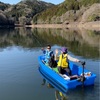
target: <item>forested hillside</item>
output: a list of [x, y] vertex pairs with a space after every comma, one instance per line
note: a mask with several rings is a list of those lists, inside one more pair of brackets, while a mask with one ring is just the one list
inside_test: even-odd
[[7, 4], [0, 2], [0, 27], [7, 25], [7, 26], [9, 25], [14, 26], [15, 24], [19, 25], [23, 25], [40, 24], [69, 24], [71, 22], [87, 22], [96, 21], [100, 21], [100, 0], [66, 0], [58, 5], [56, 5], [39, 0], [22, 0], [22, 1], [14, 5]]
[[[53, 4], [44, 2], [43, 1], [35, 0], [24, 0], [15, 5], [5, 4], [1, 2], [0, 3], [0, 18], [4, 16], [4, 17], [7, 16], [8, 18], [12, 18], [15, 24], [21, 24], [26, 25], [27, 24], [28, 25], [33, 24], [31, 22], [34, 15], [36, 15], [36, 14], [41, 12], [47, 9], [48, 8], [53, 7], [51, 6], [55, 6]], [[4, 22], [4, 24], [8, 24], [9, 23], [5, 23], [5, 22], [6, 21], [2, 20], [2, 25]], [[8, 20], [4, 18], [3, 18], [3, 19]]]
[[[86, 11], [92, 7], [97, 10], [96, 11], [96, 12], [92, 10], [88, 10], [92, 13], [87, 17], [90, 17], [84, 20], [88, 20], [91, 21], [100, 20], [100, 0], [65, 0], [64, 2], [49, 9], [48, 9], [45, 11], [36, 15], [35, 17], [34, 15], [33, 22], [34, 23], [36, 24], [41, 23], [55, 23], [59, 24], [68, 22], [81, 21], [83, 15]], [[92, 6], [93, 5], [95, 6]]]

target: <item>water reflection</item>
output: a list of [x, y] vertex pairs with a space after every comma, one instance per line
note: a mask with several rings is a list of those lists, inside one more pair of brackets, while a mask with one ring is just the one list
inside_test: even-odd
[[61, 92], [57, 90], [55, 92], [55, 96], [56, 100], [68, 100], [68, 97], [64, 94]]
[[99, 59], [99, 50], [100, 52], [99, 45], [100, 35], [98, 31], [94, 31], [78, 30], [61, 29], [45, 29], [33, 28], [35, 29], [27, 28], [17, 28], [15, 29], [0, 29], [0, 48], [4, 48], [8, 46], [16, 45], [17, 46], [21, 46], [25, 48], [30, 48], [30, 49], [34, 47], [38, 47], [45, 46], [48, 44], [55, 45], [55, 44], [61, 46], [67, 46], [69, 50], [70, 51], [75, 54], [79, 56], [82, 56], [88, 58], [92, 58]]
[[[68, 100], [68, 98], [66, 94], [62, 93], [62, 92], [55, 89], [55, 100]], [[45, 79], [43, 79], [43, 83], [41, 85], [47, 85], [48, 88], [51, 88], [54, 89], [54, 87], [51, 84], [46, 82], [46, 80]], [[47, 84], [46, 83], [47, 83]]]
[[[43, 85], [47, 85], [48, 89], [54, 89], [55, 90], [54, 95], [55, 93], [55, 100], [86, 100], [90, 99], [90, 98], [92, 95], [93, 98], [91, 98], [91, 100], [94, 100], [94, 98], [96, 98], [99, 100], [99, 95], [98, 97], [99, 93], [98, 90], [96, 93], [95, 88], [97, 87], [94, 87], [94, 85], [82, 88], [83, 87], [78, 87], [75, 89], [69, 90], [65, 93], [64, 93], [59, 90], [58, 90], [50, 84], [48, 82], [47, 83], [45, 79], [43, 79], [42, 87]], [[74, 94], [76, 95], [73, 95]]]

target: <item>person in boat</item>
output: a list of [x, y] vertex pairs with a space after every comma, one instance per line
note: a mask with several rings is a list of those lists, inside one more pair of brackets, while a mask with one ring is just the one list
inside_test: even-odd
[[51, 49], [51, 45], [47, 45], [46, 49], [42, 48], [43, 53], [45, 57], [46, 58], [42, 61], [47, 65], [50, 65], [48, 64], [50, 59], [50, 58], [54, 56], [53, 51]]
[[80, 60], [72, 57], [68, 54], [68, 51], [66, 47], [62, 47], [61, 49], [61, 53], [58, 57], [58, 49], [55, 50], [55, 60], [59, 60], [58, 61], [57, 65], [59, 73], [61, 74], [65, 74], [67, 71], [68, 76], [71, 76], [71, 71], [69, 65], [69, 60], [73, 61], [74, 62], [80, 62]]

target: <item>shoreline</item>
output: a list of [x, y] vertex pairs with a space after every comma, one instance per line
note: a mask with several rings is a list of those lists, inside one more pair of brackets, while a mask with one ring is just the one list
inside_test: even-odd
[[64, 28], [77, 29], [81, 29], [92, 30], [96, 30], [100, 31], [100, 21], [95, 21], [97, 22], [89, 22], [85, 23], [81, 22], [72, 22], [68, 24], [37, 24], [29, 25], [25, 25], [25, 27], [38, 28]]

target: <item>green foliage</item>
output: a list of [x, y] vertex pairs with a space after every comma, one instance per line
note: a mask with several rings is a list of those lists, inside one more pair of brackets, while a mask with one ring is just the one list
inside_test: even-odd
[[79, 10], [79, 2], [76, 0], [66, 0], [65, 3], [67, 7], [68, 10]]
[[81, 0], [80, 4], [82, 7], [82, 5], [86, 6], [91, 5], [95, 3], [100, 3], [100, 0]]
[[94, 14], [90, 16], [89, 15], [88, 21], [100, 21], [100, 15]]
[[58, 10], [57, 11], [56, 16], [60, 16], [65, 13], [66, 13], [67, 10], [65, 6], [61, 7], [58, 6]]

